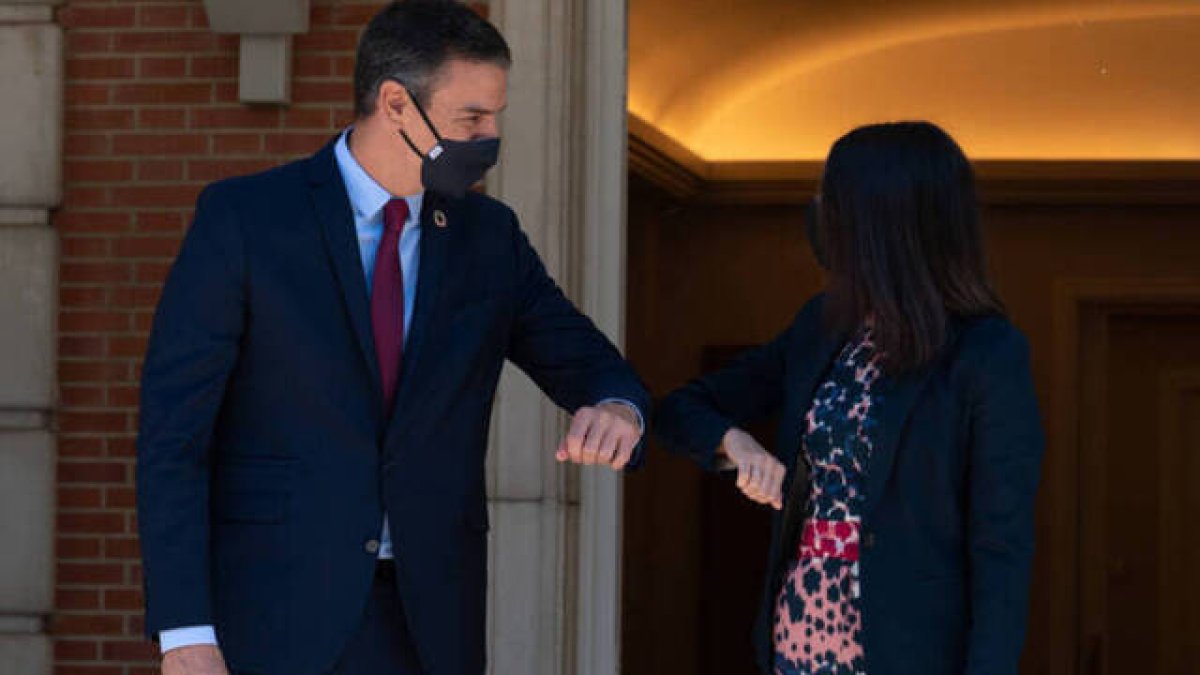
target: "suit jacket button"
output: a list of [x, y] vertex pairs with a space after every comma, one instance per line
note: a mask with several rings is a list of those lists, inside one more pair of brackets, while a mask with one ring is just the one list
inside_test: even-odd
[[874, 533], [870, 532], [864, 532], [862, 538], [862, 543], [864, 548], [870, 548], [874, 547], [875, 543], [875, 538]]
[[373, 555], [377, 555], [379, 551], [380, 547], [380, 542], [375, 539], [371, 539], [366, 542], [364, 548], [367, 553]]

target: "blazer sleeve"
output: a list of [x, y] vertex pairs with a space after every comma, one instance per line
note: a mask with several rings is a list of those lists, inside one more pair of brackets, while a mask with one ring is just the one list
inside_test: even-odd
[[689, 457], [708, 470], [718, 470], [717, 451], [724, 436], [731, 428], [768, 417], [779, 410], [783, 399], [786, 356], [801, 323], [805, 320], [803, 311], [792, 325], [769, 343], [743, 353], [728, 367], [693, 381], [668, 395], [660, 404], [656, 414], [655, 434], [658, 439], [671, 450]]
[[137, 499], [139, 531], [143, 557], [146, 610], [145, 631], [152, 639], [162, 630], [213, 623], [210, 604], [209, 507], [210, 444], [228, 378], [236, 362], [245, 321], [244, 252], [235, 217], [223, 193], [210, 187], [199, 196], [195, 217], [163, 289], [153, 325], [142, 376], [137, 461]]
[[1025, 638], [1031, 565], [1034, 543], [1034, 512], [1044, 440], [1030, 366], [1027, 339], [1007, 323], [1004, 335], [980, 356], [970, 408], [971, 439], [969, 450], [968, 548], [971, 619], [967, 673], [974, 675], [994, 674], [1015, 675]]
[[[650, 394], [633, 369], [607, 337], [571, 303], [547, 272], [539, 256], [510, 212], [517, 281], [515, 317], [506, 356], [533, 380], [557, 405], [571, 413], [582, 407], [596, 405], [607, 400], [619, 400], [635, 405], [644, 421], [650, 419]], [[642, 448], [640, 444], [629, 466], [634, 467], [641, 463]]]

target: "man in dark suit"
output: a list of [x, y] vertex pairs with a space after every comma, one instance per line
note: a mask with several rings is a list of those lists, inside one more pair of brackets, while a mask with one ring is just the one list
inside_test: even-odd
[[508, 46], [493, 26], [456, 1], [410, 0], [389, 5], [372, 20], [361, 38], [355, 74], [357, 122], [310, 159], [211, 185], [200, 196], [194, 221], [163, 291], [145, 363], [138, 457], [138, 498], [149, 635], [162, 642], [166, 674], [476, 674], [484, 671], [487, 516], [484, 465], [491, 405], [505, 358], [522, 368], [554, 402], [575, 415], [557, 459], [620, 468], [637, 461], [649, 394], [604, 335], [562, 295], [506, 206], [469, 189], [498, 158], [497, 115], [505, 108]]

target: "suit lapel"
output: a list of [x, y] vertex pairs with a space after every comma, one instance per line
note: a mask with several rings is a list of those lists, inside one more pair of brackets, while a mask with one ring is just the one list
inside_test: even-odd
[[361, 353], [368, 367], [376, 397], [382, 401], [382, 388], [372, 334], [367, 288], [351, 207], [344, 183], [337, 169], [334, 151], [335, 139], [309, 161], [310, 195], [320, 223], [326, 250], [341, 290], [348, 319], [352, 326]]
[[427, 357], [429, 336], [442, 305], [441, 296], [447, 260], [450, 252], [450, 240], [462, 226], [455, 220], [459, 212], [454, 201], [428, 191], [422, 207], [421, 222], [420, 259], [416, 296], [409, 336], [406, 340], [395, 407], [389, 416], [389, 432], [400, 412], [410, 406], [414, 391], [423, 391], [417, 378]]

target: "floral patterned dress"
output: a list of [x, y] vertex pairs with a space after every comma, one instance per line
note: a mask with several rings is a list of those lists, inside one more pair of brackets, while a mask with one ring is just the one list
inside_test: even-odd
[[881, 374], [876, 351], [869, 330], [845, 346], [817, 392], [806, 419], [803, 450], [810, 466], [810, 491], [805, 508], [806, 519], [801, 538], [776, 601], [773, 633], [776, 675], [855, 675], [865, 673], [859, 579], [859, 537], [867, 468], [877, 421], [875, 411], [880, 398], [871, 391]]

